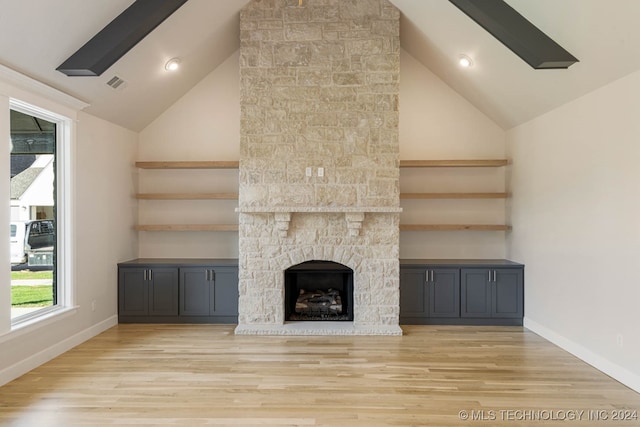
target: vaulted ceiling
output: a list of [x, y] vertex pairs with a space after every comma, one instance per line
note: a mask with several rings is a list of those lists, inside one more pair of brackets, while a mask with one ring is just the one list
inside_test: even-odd
[[[404, 49], [503, 128], [509, 129], [639, 69], [640, 65], [640, 28], [637, 24], [640, 8], [639, 0], [505, 0], [513, 7], [581, 61], [566, 70], [534, 70], [449, 2], [445, 0], [389, 0], [402, 11], [401, 44]], [[20, 0], [0, 0], [0, 63], [89, 103], [87, 112], [136, 131], [142, 129], [239, 48], [239, 11], [250, 0], [190, 0], [99, 77], [68, 77], [55, 70], [60, 64], [131, 4], [134, 0]], [[172, 57], [181, 57], [183, 67], [176, 73], [166, 73], [164, 63]], [[466, 54], [474, 60], [473, 68], [462, 69], [456, 64], [460, 54]], [[127, 83], [116, 90], [105, 84], [116, 75]]]

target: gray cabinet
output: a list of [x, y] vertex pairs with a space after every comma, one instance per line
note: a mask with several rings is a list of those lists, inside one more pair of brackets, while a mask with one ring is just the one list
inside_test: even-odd
[[460, 310], [459, 299], [459, 269], [453, 268], [431, 268], [410, 267], [401, 269], [400, 286], [400, 316], [408, 323], [422, 323], [420, 319], [431, 318], [454, 318], [459, 317]]
[[148, 268], [132, 267], [130, 268], [121, 268], [119, 272], [119, 313], [129, 316], [178, 316], [178, 304], [174, 296], [177, 292], [178, 286], [178, 268]]
[[237, 268], [229, 267], [186, 267], [180, 269], [180, 314], [188, 316], [237, 316], [238, 310], [238, 273]]
[[236, 323], [238, 314], [238, 271], [237, 260], [166, 259], [168, 260], [140, 259], [118, 264], [118, 307], [119, 322], [124, 323]]
[[407, 324], [522, 325], [524, 310], [524, 266], [507, 260], [401, 260], [400, 273], [400, 324]]

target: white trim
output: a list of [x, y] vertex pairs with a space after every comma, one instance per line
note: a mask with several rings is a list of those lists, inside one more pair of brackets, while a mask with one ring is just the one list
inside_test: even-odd
[[0, 386], [1, 386], [21, 376], [43, 364], [66, 352], [112, 327], [118, 324], [118, 319], [115, 315], [84, 330], [19, 362], [0, 371]]
[[57, 303], [68, 307], [75, 305], [75, 262], [74, 243], [72, 231], [74, 222], [74, 210], [73, 197], [75, 193], [72, 177], [74, 173], [75, 162], [73, 156], [73, 146], [75, 142], [73, 138], [74, 128], [71, 119], [65, 117], [57, 122], [56, 131], [57, 148], [56, 159], [56, 176], [59, 181], [57, 191], [57, 198], [56, 203], [58, 220], [56, 225], [57, 237], [57, 250], [58, 264], [57, 268], [58, 298]]
[[23, 90], [27, 90], [35, 94], [42, 96], [76, 110], [81, 110], [89, 106], [89, 104], [41, 82], [33, 79], [7, 67], [0, 64], [0, 79]]
[[60, 320], [68, 317], [77, 313], [79, 307], [61, 307], [56, 306], [36, 311], [37, 315], [31, 316], [21, 316], [13, 319], [12, 329], [4, 334], [0, 335], [0, 343], [4, 342], [29, 333], [38, 329], [52, 324]]
[[640, 393], [640, 376], [635, 374], [627, 369], [614, 363], [583, 346], [530, 319], [525, 317], [523, 322], [523, 326], [570, 353], [597, 369], [635, 391]]
[[[9, 97], [9, 108], [26, 114], [38, 117], [51, 122], [57, 122], [72, 122], [72, 119], [62, 114], [57, 113], [45, 108], [40, 107], [31, 103], [13, 97]], [[58, 133], [57, 138], [61, 138]]]

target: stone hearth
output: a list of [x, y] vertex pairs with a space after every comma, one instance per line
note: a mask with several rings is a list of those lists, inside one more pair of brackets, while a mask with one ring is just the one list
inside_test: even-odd
[[[298, 0], [254, 0], [241, 11], [241, 141], [239, 215], [239, 317], [238, 334], [400, 335], [399, 312], [399, 157], [398, 133], [399, 11], [386, 0], [304, 0], [301, 7]], [[333, 261], [353, 269], [353, 322], [284, 322], [284, 271], [295, 265], [311, 260]]]

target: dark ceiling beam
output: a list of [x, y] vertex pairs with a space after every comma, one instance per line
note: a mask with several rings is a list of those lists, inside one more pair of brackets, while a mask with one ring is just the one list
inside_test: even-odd
[[97, 34], [56, 69], [69, 76], [99, 76], [188, 0], [137, 0]]
[[572, 55], [502, 0], [449, 0], [458, 8], [486, 30], [522, 59], [535, 69], [551, 69], [566, 68], [579, 61]]

